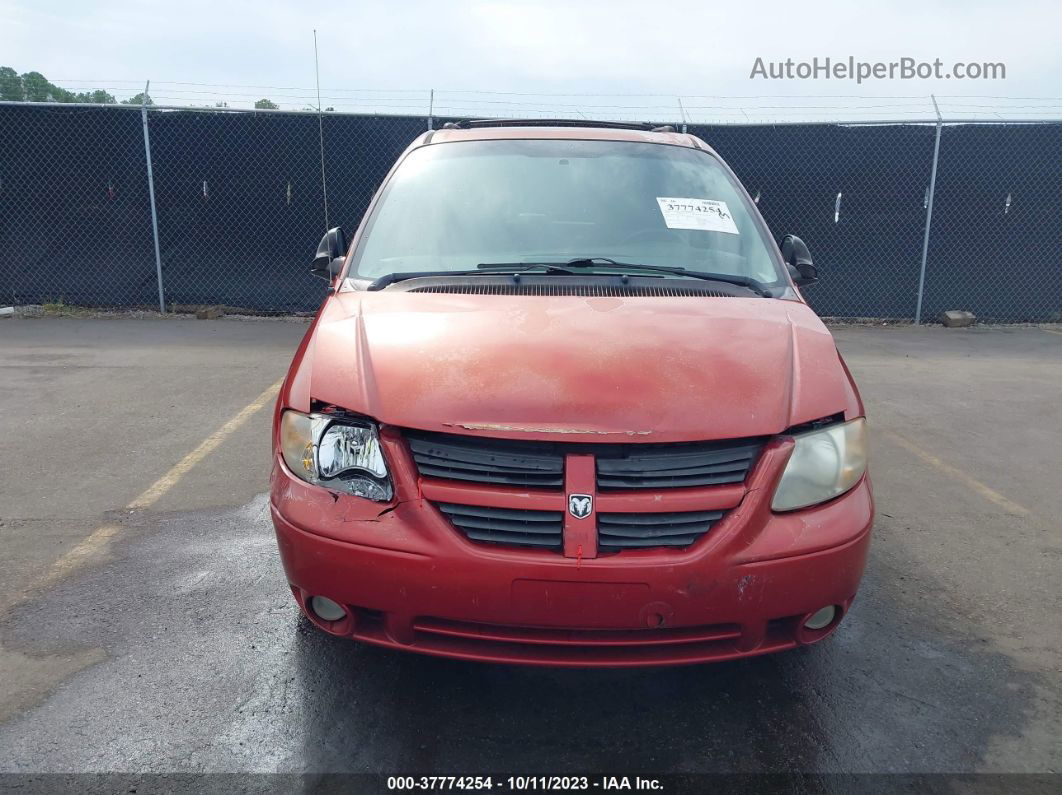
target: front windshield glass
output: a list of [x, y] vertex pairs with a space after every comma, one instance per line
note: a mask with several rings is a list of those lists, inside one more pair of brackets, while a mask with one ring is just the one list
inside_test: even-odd
[[[688, 270], [749, 277], [770, 285], [782, 281], [745, 200], [719, 162], [704, 151], [675, 146], [634, 142], [538, 139], [453, 142], [422, 147], [411, 152], [388, 182], [357, 248], [350, 275], [373, 280], [392, 273], [474, 270], [481, 263], [559, 262], [582, 257], [605, 257], [623, 262], [684, 268]], [[593, 270], [608, 271], [606, 263]]]

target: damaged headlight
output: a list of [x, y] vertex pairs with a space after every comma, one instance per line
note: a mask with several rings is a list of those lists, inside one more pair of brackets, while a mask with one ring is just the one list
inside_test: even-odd
[[377, 501], [389, 501], [394, 494], [382, 451], [377, 427], [370, 422], [348, 418], [338, 415], [317, 413], [307, 414], [288, 409], [282, 414], [280, 430], [280, 445], [285, 462], [293, 474], [308, 482], [334, 490]]
[[867, 457], [867, 439], [865, 419], [860, 418], [847, 422], [793, 436], [796, 444], [773, 497], [772, 506], [773, 511], [789, 511], [824, 502], [848, 491], [859, 481], [866, 469]]

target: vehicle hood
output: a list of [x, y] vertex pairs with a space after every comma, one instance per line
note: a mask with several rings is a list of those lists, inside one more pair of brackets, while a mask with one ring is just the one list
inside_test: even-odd
[[697, 298], [459, 295], [386, 291], [340, 293], [327, 300], [291, 382], [288, 399], [294, 407], [308, 408], [311, 399], [331, 403], [391, 425], [457, 433], [573, 441], [681, 441], [732, 438], [778, 433], [792, 426], [846, 410], [846, 376], [831, 335], [810, 308], [796, 301], [758, 298]]

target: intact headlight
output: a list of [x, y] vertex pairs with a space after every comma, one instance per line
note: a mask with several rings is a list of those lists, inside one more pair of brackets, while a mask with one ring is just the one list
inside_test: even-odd
[[283, 457], [288, 467], [296, 476], [313, 484], [378, 501], [389, 501], [394, 494], [379, 440], [378, 430], [374, 424], [329, 414], [306, 414], [288, 409], [281, 417], [280, 442]]
[[867, 457], [867, 443], [865, 419], [859, 418], [848, 422], [794, 436], [796, 444], [773, 497], [772, 506], [773, 511], [789, 511], [824, 502], [848, 491], [859, 481], [866, 469]]

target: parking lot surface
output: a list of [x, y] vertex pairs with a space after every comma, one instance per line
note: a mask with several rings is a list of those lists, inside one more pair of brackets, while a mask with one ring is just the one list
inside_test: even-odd
[[1053, 328], [837, 328], [836, 337], [863, 392], [872, 429], [872, 471], [879, 514], [866, 579], [851, 612], [835, 636], [816, 646], [746, 661], [675, 669], [553, 670], [448, 661], [366, 647], [324, 635], [299, 617], [277, 559], [266, 499], [271, 394], [306, 326], [282, 321], [45, 318], [0, 321], [0, 577], [0, 772], [173, 771], [528, 773], [603, 772], [1057, 772], [1062, 749], [1062, 498], [1058, 469], [1062, 437], [1062, 333]]

